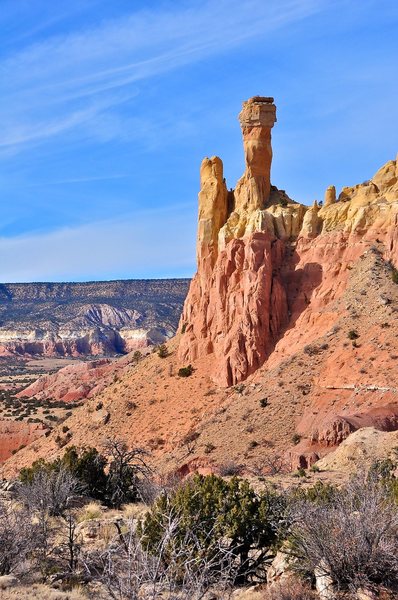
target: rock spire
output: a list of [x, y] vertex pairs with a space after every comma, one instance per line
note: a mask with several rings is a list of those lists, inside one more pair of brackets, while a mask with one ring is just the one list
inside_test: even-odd
[[244, 102], [239, 117], [242, 132], [246, 169], [244, 175], [238, 184], [236, 192], [236, 209], [242, 208], [246, 210], [263, 208], [269, 198], [271, 185], [270, 176], [272, 158], [271, 135], [271, 130], [276, 120], [276, 108], [273, 98], [267, 97], [255, 96]]

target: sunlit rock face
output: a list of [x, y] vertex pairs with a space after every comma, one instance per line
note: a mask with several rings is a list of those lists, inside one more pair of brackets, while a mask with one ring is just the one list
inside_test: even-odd
[[385, 243], [385, 257], [393, 262], [398, 259], [397, 209], [398, 199], [398, 161], [391, 161], [379, 170], [371, 181], [344, 189], [337, 198], [334, 185], [326, 188], [324, 204], [315, 201], [311, 207], [294, 202], [285, 192], [271, 185], [271, 165], [272, 159], [271, 130], [276, 120], [276, 108], [272, 98], [256, 96], [243, 103], [239, 117], [243, 138], [245, 171], [234, 189], [228, 190], [224, 177], [222, 160], [217, 157], [205, 158], [201, 165], [197, 249], [197, 272], [191, 284], [181, 320], [182, 335], [179, 350], [181, 362], [193, 362], [209, 353], [214, 355], [212, 378], [221, 385], [229, 386], [244, 380], [266, 361], [276, 342], [294, 319], [304, 311], [311, 311], [313, 298], [317, 307], [335, 298], [344, 291], [347, 277], [344, 265], [347, 260], [354, 261], [376, 240]]

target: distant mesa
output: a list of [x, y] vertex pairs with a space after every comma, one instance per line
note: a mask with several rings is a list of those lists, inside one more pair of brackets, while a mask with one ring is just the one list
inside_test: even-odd
[[125, 352], [163, 342], [174, 335], [190, 280], [178, 279], [165, 280], [132, 280], [107, 282], [7, 284], [0, 284], [0, 356], [28, 357], [33, 356], [99, 356]]

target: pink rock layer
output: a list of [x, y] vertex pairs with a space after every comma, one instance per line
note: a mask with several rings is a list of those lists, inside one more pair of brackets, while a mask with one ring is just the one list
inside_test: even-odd
[[117, 363], [109, 359], [103, 359], [79, 363], [74, 365], [69, 365], [60, 369], [57, 373], [43, 376], [16, 395], [20, 398], [31, 397], [35, 397], [41, 400], [50, 399], [66, 402], [74, 402], [82, 400], [100, 391], [108, 384], [115, 374], [125, 363], [127, 357], [122, 359]]
[[44, 434], [45, 428], [42, 424], [30, 423], [19, 421], [15, 421], [4, 419], [0, 419], [0, 463], [3, 462], [12, 455], [13, 451], [18, 450], [22, 446], [26, 446]]

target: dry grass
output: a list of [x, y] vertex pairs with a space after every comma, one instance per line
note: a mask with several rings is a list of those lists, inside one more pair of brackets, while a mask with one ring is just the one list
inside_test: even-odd
[[[139, 519], [145, 516], [149, 509], [148, 505], [141, 503], [134, 503], [124, 504], [119, 511], [119, 509], [103, 509], [97, 504], [93, 502], [88, 505], [82, 509], [82, 514], [84, 514], [84, 510], [90, 506], [93, 506], [92, 510], [94, 513], [94, 506], [95, 506], [101, 509], [101, 514], [97, 516], [90, 517], [94, 519], [99, 518], [110, 520], [116, 518], [121, 518], [125, 520], [134, 519]], [[88, 519], [80, 519], [83, 520], [89, 520]]]
[[263, 600], [314, 600], [319, 597], [305, 584], [297, 580], [288, 581], [269, 590], [262, 596]]
[[244, 589], [236, 591], [232, 597], [237, 600], [265, 600], [265, 591], [255, 590], [252, 588], [251, 588], [244, 590]]
[[107, 547], [115, 537], [117, 531], [113, 522], [106, 522], [101, 524], [101, 526], [99, 534], [99, 539], [103, 542], [105, 547]]
[[123, 506], [122, 512], [124, 517], [128, 519], [139, 519], [143, 518], [149, 509], [147, 505], [142, 503], [137, 503], [135, 504], [127, 504]]
[[35, 584], [28, 587], [16, 587], [11, 589], [0, 591], [0, 600], [87, 600], [87, 596], [77, 589], [68, 592], [64, 592], [52, 589], [43, 585]]
[[90, 520], [99, 519], [103, 516], [103, 512], [99, 503], [95, 502], [91, 502], [86, 505], [78, 512], [77, 519], [79, 523]]
[[283, 584], [274, 586], [269, 589], [264, 585], [257, 586], [246, 590], [240, 590], [234, 593], [233, 597], [237, 600], [319, 600], [317, 595], [305, 584], [298, 580], [294, 580], [290, 581], [286, 580]]

